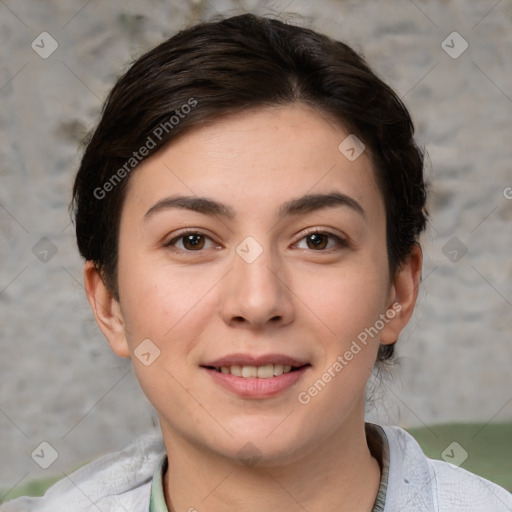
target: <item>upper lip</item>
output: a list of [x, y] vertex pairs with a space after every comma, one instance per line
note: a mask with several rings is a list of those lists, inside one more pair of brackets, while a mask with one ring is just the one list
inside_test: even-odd
[[270, 364], [289, 365], [293, 367], [300, 367], [309, 364], [308, 361], [281, 354], [268, 354], [257, 356], [249, 354], [236, 353], [224, 356], [220, 358], [200, 365], [206, 367], [212, 367], [219, 368], [225, 366], [227, 367], [235, 365], [244, 366], [262, 366]]

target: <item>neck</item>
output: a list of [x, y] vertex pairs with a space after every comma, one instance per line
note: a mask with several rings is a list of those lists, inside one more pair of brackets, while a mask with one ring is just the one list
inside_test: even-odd
[[192, 445], [177, 437], [164, 435], [169, 461], [169, 467], [164, 478], [165, 497], [169, 512], [175, 512], [179, 510], [207, 512], [229, 512], [233, 511], [258, 512], [262, 510], [286, 510], [292, 512], [332, 512], [342, 510], [361, 512], [371, 512], [377, 494], [380, 481], [379, 463], [371, 455], [366, 438], [363, 420], [357, 429], [339, 429], [308, 454], [282, 464], [257, 465], [248, 467], [229, 459], [208, 452], [203, 448]]

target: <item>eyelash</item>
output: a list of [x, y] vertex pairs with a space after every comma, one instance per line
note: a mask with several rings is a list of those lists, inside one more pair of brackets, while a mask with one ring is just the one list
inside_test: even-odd
[[[164, 247], [172, 249], [176, 252], [188, 255], [192, 255], [195, 253], [204, 252], [201, 249], [196, 251], [192, 250], [182, 249], [174, 247], [174, 244], [188, 235], [192, 234], [201, 236], [212, 240], [212, 238], [201, 231], [193, 230], [187, 230], [180, 233], [180, 234], [164, 244]], [[349, 244], [348, 241], [340, 237], [329, 231], [328, 231], [315, 228], [302, 235], [302, 237], [295, 243], [297, 243], [312, 235], [323, 235], [335, 241], [339, 248], [348, 248]], [[332, 251], [338, 249], [330, 247], [332, 248], [319, 250], [311, 249], [309, 251], [316, 252], [331, 253]]]
[[[316, 228], [314, 228], [302, 235], [302, 237], [298, 240], [299, 242], [310, 236], [315, 234], [322, 235], [326, 236], [331, 239], [334, 240], [339, 247], [337, 248], [348, 248], [349, 244], [347, 240], [329, 231]], [[336, 246], [335, 248], [331, 248], [322, 250], [315, 251], [313, 248], [311, 251], [316, 252], [332, 252], [333, 250], [337, 250]]]

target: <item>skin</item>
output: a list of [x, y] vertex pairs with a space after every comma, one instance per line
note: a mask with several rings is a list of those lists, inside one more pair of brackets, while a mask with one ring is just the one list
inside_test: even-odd
[[[119, 302], [108, 292], [92, 262], [86, 262], [84, 274], [88, 298], [98, 323], [116, 355], [131, 358], [138, 381], [158, 413], [170, 465], [163, 481], [169, 510], [234, 511], [288, 510], [329, 511], [340, 510], [371, 511], [381, 478], [378, 463], [369, 452], [364, 430], [365, 388], [376, 358], [379, 343], [394, 343], [412, 315], [420, 279], [422, 258], [419, 246], [413, 248], [394, 280], [388, 273], [384, 204], [367, 151], [351, 162], [337, 148], [350, 133], [324, 115], [300, 103], [288, 106], [262, 109], [231, 116], [191, 130], [141, 164], [131, 177], [123, 208], [119, 236]], [[200, 365], [226, 355], [239, 352], [256, 355], [279, 353], [307, 360], [311, 365], [297, 383], [272, 398], [256, 399], [239, 397], [219, 386]], [[402, 309], [306, 406], [297, 400], [298, 393], [307, 390], [346, 351], [361, 332], [370, 327], [396, 302]], [[305, 194], [335, 192], [346, 194], [363, 206], [364, 215], [349, 206], [336, 206], [278, 218], [280, 205]], [[147, 211], [161, 199], [176, 194], [203, 196], [227, 204], [236, 214], [233, 219], [179, 208], [162, 210], [144, 218]], [[160, 356], [147, 367], [133, 353], [143, 339], [149, 339], [160, 349]], [[264, 252], [250, 264], [235, 251], [248, 235], [254, 238]], [[177, 237], [185, 227], [207, 236], [199, 239], [199, 250]], [[334, 234], [348, 243], [338, 243], [335, 238], [323, 237], [316, 246], [306, 231], [312, 228]], [[245, 445], [255, 460], [244, 463], [239, 452]]]

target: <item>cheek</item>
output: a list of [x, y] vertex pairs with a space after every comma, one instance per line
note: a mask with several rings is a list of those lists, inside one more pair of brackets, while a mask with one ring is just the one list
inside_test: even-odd
[[[187, 390], [190, 384], [189, 374], [191, 365], [196, 363], [194, 350], [207, 317], [204, 297], [215, 282], [211, 277], [200, 278], [196, 273], [195, 277], [189, 272], [149, 264], [139, 265], [135, 260], [126, 258], [120, 266], [125, 264], [125, 271], [120, 274], [120, 291], [128, 341], [132, 355], [132, 363], [139, 384], [150, 402], [159, 411], [168, 411], [171, 416], [175, 416], [184, 410], [188, 410], [190, 415], [188, 422], [196, 421], [195, 416], [201, 414], [200, 407], [196, 412]], [[150, 363], [139, 357], [142, 346], [146, 347], [144, 353], [150, 352]]]
[[141, 337], [153, 339], [155, 343], [164, 345], [167, 338], [172, 337], [174, 332], [186, 324], [189, 318], [208, 291], [215, 283], [215, 277], [210, 273], [199, 276], [199, 272], [191, 267], [189, 268], [173, 266], [164, 261], [151, 261], [153, 259], [127, 255], [119, 260], [119, 287], [126, 327], [132, 346], [140, 341]]
[[317, 367], [311, 377], [298, 392], [297, 397], [300, 404], [314, 416], [321, 417], [331, 425], [338, 424], [342, 417], [364, 398], [364, 391], [376, 361], [380, 338], [380, 329], [375, 327], [386, 308], [387, 274], [380, 272], [378, 265], [361, 267], [354, 265], [321, 281], [323, 293], [317, 292], [310, 296], [311, 309], [317, 311], [321, 321], [316, 324], [324, 326], [323, 332], [318, 338], [319, 346]]
[[310, 277], [304, 282], [302, 294], [305, 298], [305, 302], [323, 323], [330, 334], [329, 338], [338, 338], [342, 345], [356, 338], [365, 329], [374, 325], [380, 314], [384, 312], [388, 290], [387, 281], [387, 275], [376, 264], [362, 265], [355, 263], [342, 268], [337, 272], [331, 272], [321, 277], [316, 275], [316, 279]]
[[[197, 366], [200, 354], [200, 343], [205, 337], [219, 302], [214, 300], [218, 289], [217, 284], [221, 281], [222, 273], [218, 274], [214, 268], [207, 272], [192, 268], [178, 268], [165, 263], [147, 263], [140, 265], [133, 257], [130, 261], [127, 257], [123, 263], [130, 270], [121, 274], [120, 290], [129, 346], [133, 355], [132, 362], [136, 376], [146, 396], [157, 410], [166, 410], [171, 407], [174, 414], [191, 407], [190, 398], [186, 390], [191, 385], [190, 376], [191, 369]], [[158, 356], [148, 367], [137, 356], [143, 343], [148, 343], [147, 339], [151, 341], [149, 345]], [[172, 401], [167, 400], [169, 396], [173, 397]]]

